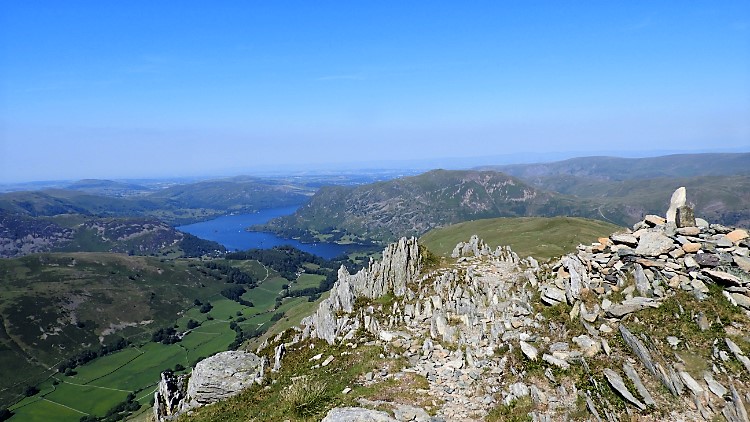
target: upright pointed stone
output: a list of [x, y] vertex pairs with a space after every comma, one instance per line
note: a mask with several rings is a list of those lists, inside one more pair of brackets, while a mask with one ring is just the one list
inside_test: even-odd
[[673, 193], [670, 202], [670, 206], [667, 212], [666, 218], [668, 224], [672, 224], [676, 225], [677, 213], [678, 208], [686, 205], [686, 191], [685, 187], [680, 187]]

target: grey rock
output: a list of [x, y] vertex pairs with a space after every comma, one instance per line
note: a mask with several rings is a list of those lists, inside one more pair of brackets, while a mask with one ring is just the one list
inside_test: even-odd
[[377, 298], [389, 293], [397, 297], [403, 296], [406, 292], [406, 285], [416, 280], [421, 269], [421, 256], [419, 252], [419, 247], [416, 237], [408, 238], [402, 238], [384, 249], [382, 260], [376, 262], [371, 260], [368, 267], [361, 270], [355, 274], [349, 274], [343, 264], [338, 273], [338, 279], [332, 288], [329, 297], [321, 302], [316, 312], [302, 321], [302, 325], [308, 327], [311, 336], [323, 339], [330, 344], [334, 344], [336, 337], [340, 334], [343, 327], [337, 317], [338, 313], [342, 311], [348, 313], [352, 311], [354, 303], [357, 297]]
[[741, 269], [746, 272], [750, 273], [750, 258], [746, 257], [738, 256], [733, 256], [734, 263]]
[[676, 224], [678, 228], [687, 227], [692, 227], [696, 226], [696, 223], [693, 209], [686, 205], [677, 208], [676, 217]]
[[670, 201], [670, 205], [667, 211], [666, 216], [667, 223], [671, 223], [676, 225], [677, 216], [677, 212], [678, 208], [686, 205], [686, 191], [685, 187], [680, 187], [674, 191], [671, 197]]
[[705, 391], [700, 385], [688, 372], [684, 371], [678, 372], [684, 384], [696, 397], [701, 397]]
[[681, 341], [676, 337], [674, 336], [667, 336], [666, 339], [667, 343], [673, 348], [677, 347]]
[[170, 372], [163, 372], [161, 375], [161, 380], [154, 395], [154, 399], [153, 414], [156, 421], [172, 420], [171, 419], [178, 416], [184, 409], [187, 392], [187, 376], [178, 376]]
[[272, 372], [277, 372], [280, 370], [281, 366], [281, 360], [286, 350], [286, 348], [284, 344], [283, 343], [278, 345], [275, 349], [274, 354], [274, 365], [272, 369]]
[[702, 273], [706, 274], [714, 280], [718, 282], [726, 285], [735, 286], [740, 286], [743, 284], [739, 277], [730, 274], [723, 271], [715, 270], [702, 270]]
[[394, 417], [399, 421], [407, 421], [424, 422], [428, 422], [432, 419], [425, 410], [421, 408], [408, 405], [394, 403], [393, 407]]
[[521, 350], [526, 357], [531, 360], [536, 360], [538, 356], [538, 351], [535, 347], [528, 343], [524, 341], [519, 341]]
[[566, 361], [545, 353], [544, 355], [543, 353], [542, 359], [546, 362], [566, 370], [570, 368], [570, 366]]
[[731, 393], [731, 401], [728, 401], [722, 412], [728, 422], [748, 422], [748, 415], [741, 397], [737, 391], [733, 383], [730, 385]]
[[729, 293], [730, 295], [737, 305], [742, 307], [748, 310], [750, 310], [750, 297], [744, 294], [740, 293], [736, 293], [732, 292], [734, 293]]
[[638, 408], [640, 410], [645, 410], [646, 406], [636, 398], [630, 392], [627, 388], [622, 378], [614, 371], [608, 368], [604, 370], [604, 374], [607, 380], [612, 387], [623, 397]]
[[642, 382], [640, 377], [636, 371], [629, 363], [625, 362], [623, 365], [623, 369], [626, 375], [633, 383], [640, 396], [642, 397], [646, 405], [653, 406], [656, 404], [653, 398], [645, 386]]
[[710, 372], [706, 371], [704, 374], [704, 379], [708, 386], [710, 391], [716, 395], [717, 397], [722, 398], [729, 392], [722, 384], [715, 380]]
[[541, 298], [543, 302], [549, 305], [555, 305], [566, 301], [565, 291], [552, 286], [545, 286], [542, 290]]
[[469, 242], [461, 242], [456, 245], [452, 252], [451, 257], [456, 258], [467, 256], [471, 256], [475, 257], [486, 256], [491, 253], [490, 247], [483, 242], [476, 234], [471, 236]]
[[646, 256], [658, 256], [662, 254], [666, 254], [674, 248], [674, 244], [670, 238], [659, 232], [647, 232], [642, 234], [639, 240], [638, 245], [635, 250], [635, 254]]
[[699, 266], [704, 267], [709, 267], [713, 268], [719, 266], [720, 262], [720, 258], [714, 254], [708, 253], [701, 253], [695, 255], [695, 260]]
[[393, 418], [386, 413], [381, 411], [362, 408], [350, 407], [346, 407], [342, 408], [335, 408], [329, 411], [325, 417], [321, 422], [398, 422], [398, 420]]
[[653, 359], [650, 352], [637, 337], [636, 337], [626, 328], [624, 324], [620, 324], [619, 328], [622, 338], [634, 354], [638, 357], [641, 362], [651, 374], [658, 377], [661, 381], [675, 396], [679, 396], [683, 387], [678, 375], [670, 368], [666, 369]]
[[601, 343], [593, 339], [587, 335], [581, 335], [573, 338], [572, 337], [572, 341], [582, 350], [583, 354], [587, 357], [591, 357], [595, 355], [601, 351]]
[[748, 373], [750, 373], [750, 360], [744, 353], [739, 346], [730, 339], [725, 337], [725, 342], [730, 350], [735, 356], [744, 366]]
[[637, 263], [634, 266], [634, 276], [637, 289], [641, 296], [648, 297], [652, 297], [653, 293], [651, 285], [643, 270], [642, 266]]
[[193, 370], [188, 383], [187, 394], [187, 400], [202, 405], [213, 403], [237, 394], [255, 383], [260, 383], [263, 378], [261, 358], [252, 353], [241, 351], [229, 351], [220, 353], [198, 362]]
[[610, 239], [616, 244], [622, 244], [635, 247], [638, 243], [638, 239], [633, 235], [629, 233], [617, 233], [610, 236]]
[[621, 318], [627, 314], [639, 311], [646, 308], [658, 308], [661, 303], [651, 298], [639, 297], [635, 297], [631, 299], [627, 299], [621, 303], [611, 306], [606, 312], [607, 316], [617, 318]]

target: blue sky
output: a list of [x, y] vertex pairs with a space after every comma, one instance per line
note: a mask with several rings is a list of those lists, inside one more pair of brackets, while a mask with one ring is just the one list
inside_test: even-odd
[[592, 154], [604, 151], [639, 151], [750, 150], [750, 1], [548, 1], [429, 2], [387, 1], [193, 1], [0, 1], [0, 182], [60, 179], [239, 174], [278, 169], [333, 168], [375, 162], [549, 152]]

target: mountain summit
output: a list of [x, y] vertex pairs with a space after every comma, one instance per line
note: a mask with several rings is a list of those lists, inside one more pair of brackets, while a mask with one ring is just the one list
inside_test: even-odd
[[[629, 230], [613, 234], [562, 258], [541, 264], [532, 258], [523, 259], [507, 247], [490, 248], [477, 235], [455, 247], [452, 260], [439, 261], [413, 239], [402, 239], [384, 250], [383, 259], [352, 275], [342, 268], [330, 294], [312, 316], [247, 355], [258, 366], [240, 371], [248, 375], [248, 390], [208, 408], [193, 408], [194, 420], [236, 419], [279, 420], [294, 417], [332, 422], [355, 420], [394, 421], [562, 420], [567, 419], [615, 421], [635, 417], [641, 420], [713, 420], [719, 416], [731, 422], [748, 421], [745, 403], [750, 397], [750, 236], [747, 231], [709, 223], [693, 216], [682, 189], [674, 194], [667, 218], [651, 214]], [[189, 380], [163, 381], [156, 396], [156, 418], [169, 420], [182, 405], [196, 399], [189, 391], [201, 391], [201, 381], [213, 386], [230, 384], [206, 379], [197, 366]], [[211, 357], [224, 365], [223, 377], [234, 378], [225, 356]]]

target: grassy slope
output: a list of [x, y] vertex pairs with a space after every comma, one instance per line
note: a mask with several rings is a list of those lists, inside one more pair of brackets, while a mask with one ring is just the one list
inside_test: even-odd
[[521, 256], [533, 256], [538, 259], [546, 259], [574, 251], [578, 244], [588, 244], [602, 236], [606, 236], [622, 228], [602, 221], [568, 217], [556, 217], [550, 218], [534, 217], [524, 218], [497, 218], [471, 221], [433, 230], [424, 235], [420, 241], [436, 254], [449, 256], [457, 242], [466, 241], [476, 233], [490, 246], [508, 245]]
[[[263, 280], [259, 286], [245, 294], [244, 298], [256, 304], [251, 308], [223, 298], [218, 292], [228, 284], [202, 274], [182, 260], [162, 262], [156, 259], [108, 254], [45, 254], [0, 262], [0, 309], [14, 319], [17, 301], [55, 286], [50, 297], [55, 298], [55, 292], [86, 290], [98, 292], [104, 302], [93, 304], [103, 322], [112, 319], [126, 321], [139, 316], [140, 302], [148, 302], [137, 288], [166, 297], [178, 310], [172, 313], [165, 311], [153, 323], [138, 327], [130, 327], [120, 332], [134, 341], [135, 345], [77, 368], [73, 377], [56, 373], [54, 366], [66, 352], [53, 353], [54, 347], [24, 344], [21, 340], [33, 337], [37, 331], [30, 326], [20, 335], [8, 336], [0, 329], [0, 364], [4, 368], [19, 368], [3, 378], [2, 402], [6, 405], [14, 401], [26, 385], [37, 384], [42, 393], [15, 403], [11, 408], [20, 420], [49, 420], [76, 421], [86, 414], [102, 414], [125, 398], [129, 392], [135, 392], [140, 403], [148, 405], [161, 371], [179, 364], [189, 368], [203, 358], [224, 350], [236, 337], [229, 324], [242, 316], [246, 319], [238, 324], [245, 332], [261, 328], [269, 330], [269, 335], [296, 324], [318, 304], [303, 297], [285, 299], [277, 310], [274, 306], [282, 285], [290, 283], [256, 261], [235, 261], [231, 262]], [[193, 330], [179, 343], [166, 345], [148, 342], [151, 332], [160, 327], [174, 325], [183, 332], [190, 318], [200, 322], [201, 326]], [[202, 314], [192, 303], [194, 298], [212, 302], [213, 308], [208, 314]], [[37, 314], [29, 309], [29, 315], [35, 315], [37, 320], [57, 320], [61, 316], [52, 312]], [[71, 341], [66, 351], [72, 351], [74, 343], [82, 341], [65, 333], [64, 337]], [[284, 312], [285, 316], [275, 324], [270, 321], [276, 312]], [[309, 284], [323, 276], [309, 275], [302, 282]], [[76, 311], [84, 318], [88, 304], [81, 304]], [[39, 364], [29, 363], [23, 352], [24, 348]], [[95, 334], [88, 334], [91, 345], [99, 346]], [[27, 290], [14, 288], [17, 283], [35, 287]], [[110, 278], [125, 270], [121, 277], [113, 282]], [[75, 258], [75, 265], [70, 266], [71, 258]], [[120, 299], [112, 300], [112, 294]], [[142, 275], [130, 280], [136, 274]]]

